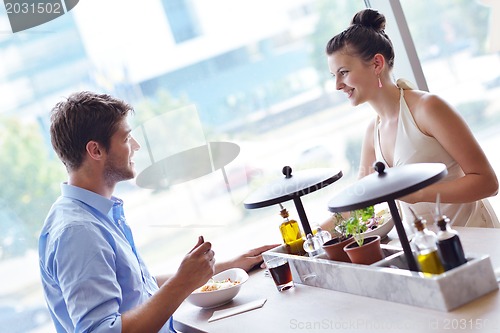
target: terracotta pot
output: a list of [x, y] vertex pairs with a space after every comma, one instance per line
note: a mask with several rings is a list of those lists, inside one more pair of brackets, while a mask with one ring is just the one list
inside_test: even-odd
[[384, 257], [380, 244], [380, 236], [371, 236], [364, 239], [363, 245], [360, 248], [354, 239], [349, 244], [344, 247], [344, 251], [346, 252], [350, 259], [352, 263], [363, 264], [369, 265], [374, 263], [383, 259]]
[[351, 262], [347, 254], [344, 250], [344, 247], [350, 243], [353, 239], [352, 235], [351, 237], [339, 242], [340, 238], [336, 237], [328, 241], [323, 244], [323, 248], [328, 258], [332, 260], [344, 262]]

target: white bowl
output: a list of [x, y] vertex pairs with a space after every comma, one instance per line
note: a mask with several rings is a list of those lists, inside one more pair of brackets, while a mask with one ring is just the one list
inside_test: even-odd
[[243, 284], [247, 281], [249, 276], [245, 270], [238, 268], [233, 268], [216, 274], [211, 278], [215, 281], [222, 281], [229, 278], [232, 281], [239, 281], [239, 284], [237, 284], [228, 288], [211, 291], [207, 291], [203, 292], [198, 289], [196, 290], [188, 296], [187, 300], [194, 305], [204, 308], [211, 308], [225, 304], [231, 301], [239, 292]]
[[394, 222], [391, 216], [390, 216], [386, 218], [384, 223], [376, 228], [367, 231], [363, 234], [365, 238], [371, 236], [379, 235], [382, 239], [384, 239], [394, 226]]

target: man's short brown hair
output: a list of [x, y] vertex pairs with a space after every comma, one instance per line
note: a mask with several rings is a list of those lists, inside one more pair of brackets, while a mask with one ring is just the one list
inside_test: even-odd
[[68, 171], [77, 170], [82, 164], [86, 149], [86, 146], [89, 141], [95, 141], [103, 145], [107, 151], [110, 145], [110, 139], [115, 132], [118, 124], [129, 112], [133, 110], [131, 106], [120, 100], [105, 94], [99, 94], [86, 91], [71, 94], [67, 99], [56, 104], [51, 113], [51, 123], [50, 130], [52, 146], [66, 167]]

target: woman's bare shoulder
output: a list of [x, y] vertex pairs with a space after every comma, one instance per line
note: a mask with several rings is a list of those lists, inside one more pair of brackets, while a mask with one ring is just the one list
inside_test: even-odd
[[451, 105], [446, 102], [443, 98], [435, 94], [430, 93], [425, 91], [415, 90], [410, 91], [405, 91], [405, 99], [407, 102], [409, 108], [413, 113], [417, 112], [421, 112], [425, 113], [429, 111], [442, 109], [444, 108], [451, 109]]
[[436, 125], [449, 122], [461, 121], [458, 113], [451, 104], [450, 104], [441, 97], [435, 94], [423, 91], [411, 91], [408, 97], [405, 95], [408, 107], [410, 110], [417, 125], [424, 134], [431, 135]]

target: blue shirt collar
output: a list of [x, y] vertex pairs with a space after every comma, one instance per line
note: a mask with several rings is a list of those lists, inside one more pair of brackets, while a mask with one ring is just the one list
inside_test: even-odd
[[117, 198], [113, 196], [109, 199], [103, 196], [91, 191], [75, 186], [69, 184], [65, 182], [61, 184], [61, 192], [63, 197], [65, 197], [78, 200], [94, 208], [100, 212], [104, 215], [108, 215], [108, 214], [112, 208], [114, 203], [118, 202], [122, 203], [121, 199]]

